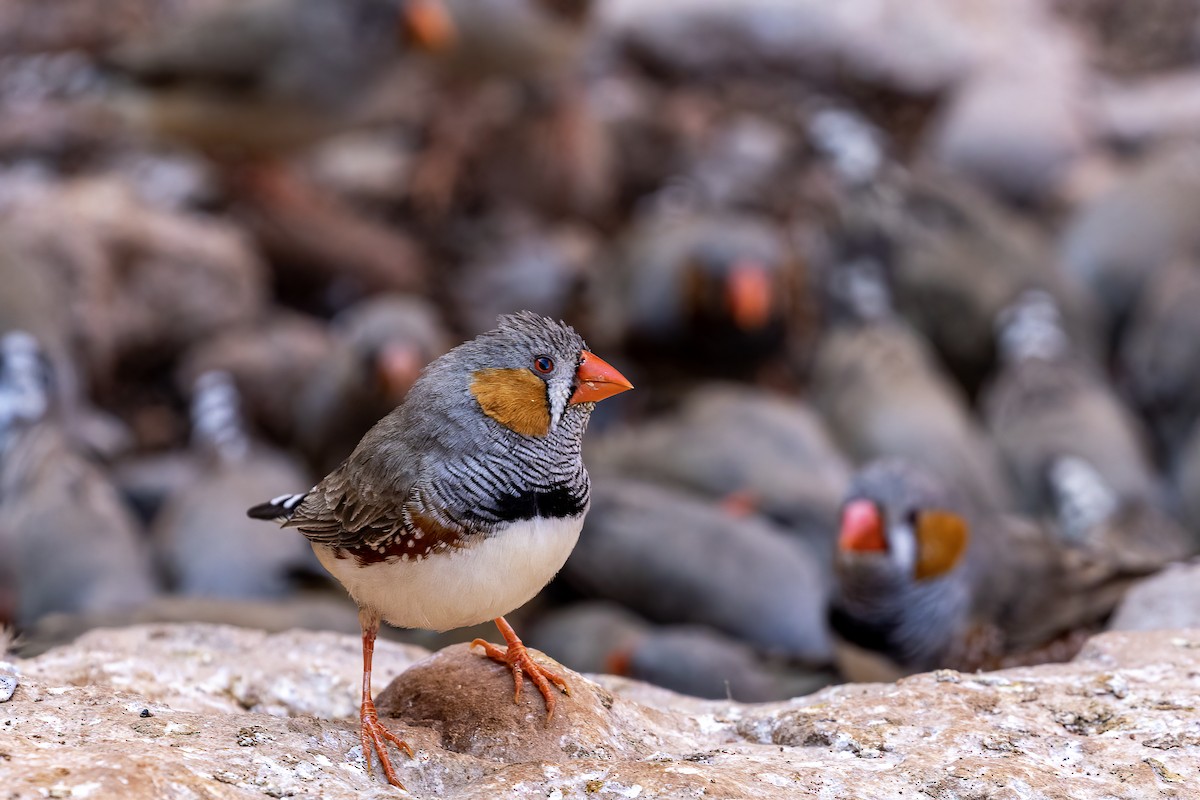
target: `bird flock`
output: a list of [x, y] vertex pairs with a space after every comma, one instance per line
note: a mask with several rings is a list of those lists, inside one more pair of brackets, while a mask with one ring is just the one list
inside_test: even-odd
[[[576, 670], [623, 674], [694, 695], [755, 701], [798, 696], [832, 682], [1065, 659], [1111, 619], [1133, 585], [1200, 550], [1200, 151], [1200, 53], [1178, 31], [1195, 31], [1200, 13], [1184, 3], [1098, 0], [847, 3], [699, 0], [74, 0], [66, 5], [14, 0], [0, 10], [0, 618], [32, 653], [99, 625], [178, 619], [357, 631], [355, 610], [301, 536], [246, 518], [245, 509], [270, 497], [285, 505], [345, 460], [365, 432], [403, 400], [426, 364], [521, 308], [570, 323], [639, 389], [597, 407], [584, 448], [593, 498], [577, 547], [551, 586], [512, 617], [529, 643]], [[472, 628], [452, 638], [391, 631], [430, 646], [474, 637]]]

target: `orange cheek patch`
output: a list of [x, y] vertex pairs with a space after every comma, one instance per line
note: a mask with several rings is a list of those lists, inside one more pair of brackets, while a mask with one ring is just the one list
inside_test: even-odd
[[485, 369], [474, 373], [471, 391], [485, 414], [502, 425], [519, 434], [527, 436], [545, 436], [549, 430], [551, 417], [547, 400], [545, 383], [528, 369]]
[[965, 520], [959, 515], [947, 511], [925, 510], [918, 515], [916, 530], [918, 553], [915, 576], [918, 580], [940, 576], [950, 571], [960, 562], [966, 551], [969, 541], [969, 528]]

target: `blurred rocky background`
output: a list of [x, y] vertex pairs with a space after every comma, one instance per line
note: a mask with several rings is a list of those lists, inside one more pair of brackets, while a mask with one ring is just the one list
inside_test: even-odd
[[[96, 627], [159, 622], [225, 623], [277, 632], [295, 628], [358, 632], [354, 608], [297, 535], [244, 517], [260, 499], [306, 488], [345, 457], [368, 427], [401, 400], [424, 363], [523, 307], [569, 321], [638, 387], [598, 410], [585, 446], [595, 497], [579, 546], [559, 578], [512, 621], [528, 642], [575, 670], [632, 677], [703, 698], [780, 701], [841, 681], [1069, 660], [1095, 631], [1200, 625], [1195, 567], [1177, 566], [1200, 549], [1200, 6], [1196, 0], [744, 0], [8, 0], [0, 5], [0, 623], [16, 628], [18, 652], [31, 657]], [[386, 632], [429, 648], [474, 638], [477, 632]]]

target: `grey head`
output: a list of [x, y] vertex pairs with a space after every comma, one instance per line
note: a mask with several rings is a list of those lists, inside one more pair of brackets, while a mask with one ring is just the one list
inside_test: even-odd
[[[595, 402], [633, 387], [618, 372], [586, 350], [585, 342], [570, 326], [526, 311], [501, 317], [497, 328], [458, 346], [427, 366], [400, 406], [369, 430], [345, 464], [328, 477], [336, 482], [351, 473], [359, 483], [375, 484], [406, 496], [415, 485], [440, 485], [446, 491], [495, 493], [498, 480], [502, 491], [521, 491], [531, 483], [547, 487], [568, 483], [580, 489], [575, 499], [587, 497], [587, 478], [581, 458], [582, 437]], [[463, 477], [469, 472], [487, 479], [472, 481]]]
[[972, 610], [970, 578], [963, 566], [971, 532], [963, 503], [938, 478], [913, 463], [894, 458], [868, 463], [856, 476], [847, 495], [838, 536], [835, 566], [839, 585], [832, 604], [831, 624], [843, 637], [870, 649], [882, 651], [910, 670], [938, 667]]
[[901, 459], [889, 458], [871, 462], [859, 471], [853, 479], [843, 508], [861, 507], [860, 500], [869, 503], [879, 515], [881, 542], [863, 542], [884, 547], [886, 558], [873, 558], [877, 551], [855, 547], [845, 526], [850, 521], [843, 516], [843, 541], [839, 543], [839, 557], [871, 570], [884, 572], [909, 581], [917, 568], [920, 555], [920, 525], [923, 513], [942, 512], [967, 518], [963, 500], [943, 481], [916, 463]]
[[[405, 406], [436, 407], [470, 398], [470, 405], [483, 404], [483, 392], [507, 393], [535, 405], [540, 400], [549, 421], [548, 433], [554, 432], [564, 420], [587, 417], [595, 404], [570, 402], [579, 385], [578, 371], [588, 350], [584, 339], [570, 326], [529, 311], [500, 316], [495, 329], [457, 346], [428, 366], [411, 391]], [[514, 428], [502, 413], [488, 414], [503, 426]]]

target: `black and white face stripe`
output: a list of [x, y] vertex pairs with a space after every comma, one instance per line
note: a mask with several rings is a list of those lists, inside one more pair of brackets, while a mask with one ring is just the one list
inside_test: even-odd
[[575, 371], [582, 359], [577, 357], [575, 366], [569, 373], [561, 372], [550, 378], [546, 383], [547, 401], [551, 414], [550, 429], [556, 428], [560, 422], [575, 388]]

